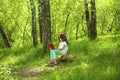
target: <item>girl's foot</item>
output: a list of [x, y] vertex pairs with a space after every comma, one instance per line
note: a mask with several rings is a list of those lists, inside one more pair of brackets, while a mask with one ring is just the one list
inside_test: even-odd
[[57, 64], [57, 62], [55, 61], [51, 61], [50, 64]]

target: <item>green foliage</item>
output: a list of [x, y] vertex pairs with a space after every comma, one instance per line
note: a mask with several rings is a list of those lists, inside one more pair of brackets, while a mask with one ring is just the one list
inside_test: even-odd
[[[37, 64], [39, 63], [35, 61], [39, 61], [43, 59], [44, 59], [42, 55], [43, 55], [43, 50], [42, 49], [38, 47], [39, 48], [25, 47], [24, 48], [20, 48], [16, 49], [17, 48], [10, 50], [12, 49], [4, 49], [1, 51], [0, 52], [0, 57], [1, 59], [0, 64], [12, 65], [12, 68], [17, 68], [15, 69], [19, 68], [26, 68], [32, 66], [36, 65], [35, 64], [39, 65], [41, 63]], [[23, 64], [27, 64], [25, 65]], [[24, 65], [24, 67], [22, 66]]]
[[0, 65], [0, 80], [14, 80], [11, 74], [11, 68], [7, 66], [4, 66]]
[[[2, 0], [0, 3], [1, 7], [0, 8], [0, 22], [7, 35], [9, 40], [10, 40], [11, 44], [13, 47], [17, 47], [20, 46], [20, 47], [28, 45], [32, 45], [31, 26], [31, 13], [29, 0], [16, 0], [13, 2], [10, 0]], [[51, 18], [52, 38], [54, 42], [56, 39], [55, 35], [56, 37], [59, 33], [63, 33], [65, 32], [68, 37], [68, 39], [75, 39], [76, 35], [76, 28], [79, 23], [78, 32], [78, 37], [85, 36], [84, 34], [88, 31], [87, 30], [84, 12], [84, 1], [82, 0], [51, 0], [50, 2]], [[120, 32], [119, 26], [120, 26], [119, 22], [120, 4], [119, 0], [96, 0], [97, 22], [97, 30], [98, 34], [108, 34], [108, 33], [112, 34], [116, 33], [115, 34]], [[37, 13], [35, 14], [38, 14], [37, 0], [35, 0], [36, 10]], [[0, 40], [1, 47], [3, 47], [3, 41]], [[37, 31], [39, 30], [38, 23], [37, 24]], [[88, 0], [88, 4], [90, 1], [91, 0]], [[38, 15], [36, 17], [38, 20]], [[67, 20], [67, 15], [68, 17], [68, 19]], [[90, 5], [89, 6], [90, 8]], [[69, 14], [69, 17], [68, 15]]]
[[[30, 34], [31, 29], [30, 24], [31, 26], [30, 21], [32, 20], [28, 17], [30, 17], [29, 7], [29, 3], [27, 1], [29, 0], [24, 1], [24, 0], [21, 1], [21, 0], [14, 1], [14, 2], [10, 0], [3, 0], [1, 1], [0, 2], [0, 6], [1, 4], [0, 11], [0, 23], [2, 24], [0, 24], [3, 28], [7, 35], [9, 40], [10, 40], [11, 44], [14, 42], [13, 46], [19, 45], [20, 46], [30, 44], [31, 40], [30, 37], [31, 39], [31, 32]], [[27, 44], [24, 43], [28, 42]]]
[[120, 25], [119, 22], [119, 17], [117, 16], [120, 16], [119, 13], [120, 13], [120, 9], [118, 8], [120, 4], [118, 1], [119, 0], [107, 0], [109, 1], [102, 0], [98, 0], [97, 3], [97, 7], [96, 5], [97, 9], [97, 20], [98, 24], [97, 22], [98, 30], [98, 35], [99, 33], [102, 34], [106, 34], [110, 32], [111, 33], [118, 33], [120, 29], [117, 27]]
[[0, 35], [0, 48], [5, 48], [5, 45], [2, 38], [1, 37]]
[[[71, 0], [63, 0], [65, 1], [61, 0], [57, 0], [55, 1], [51, 1], [51, 15], [52, 29], [52, 33], [54, 33], [53, 36], [57, 36], [58, 34], [62, 32], [62, 33], [66, 33], [70, 38], [71, 40], [71, 37], [75, 39], [76, 25], [79, 23], [81, 23], [82, 26], [82, 21], [84, 21], [82, 17], [84, 12], [82, 11], [84, 11], [83, 8], [84, 10], [83, 5], [83, 1], [79, 0], [73, 0], [75, 1]], [[69, 14], [68, 20], [67, 21], [67, 25], [66, 23], [67, 15]], [[79, 28], [80, 31], [79, 32], [81, 32], [81, 28]], [[66, 32], [65, 31], [66, 28]], [[80, 34], [82, 33], [78, 33]]]

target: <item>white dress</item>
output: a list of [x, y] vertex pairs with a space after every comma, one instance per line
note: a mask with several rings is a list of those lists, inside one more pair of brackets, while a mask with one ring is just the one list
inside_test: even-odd
[[58, 48], [60, 49], [64, 47], [64, 46], [66, 47], [62, 50], [62, 54], [66, 54], [68, 50], [68, 46], [66, 42], [67, 41], [63, 41], [62, 43], [61, 41]]

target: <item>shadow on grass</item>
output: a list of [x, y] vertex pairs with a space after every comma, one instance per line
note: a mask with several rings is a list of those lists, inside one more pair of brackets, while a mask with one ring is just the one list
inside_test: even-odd
[[118, 54], [120, 54], [118, 48], [116, 48], [116, 50], [115, 48], [113, 52], [103, 50], [105, 51], [102, 52], [97, 56], [90, 60], [89, 64], [91, 67], [90, 68], [94, 70], [92, 71], [98, 71], [100, 73], [101, 77], [105, 77], [105, 79], [114, 80], [118, 80], [120, 77], [117, 75], [120, 75], [120, 70], [119, 65], [120, 67], [120, 61], [119, 63], [120, 59], [120, 55]]
[[2, 49], [0, 52], [0, 61], [2, 61], [11, 55], [13, 55], [10, 53], [14, 52], [10, 50], [12, 49], [4, 48], [6, 49]]
[[[20, 49], [15, 51], [13, 55], [14, 56], [19, 57], [19, 59], [15, 62], [17, 63], [12, 64], [13, 68], [19, 69], [23, 68], [32, 67], [30, 66], [40, 65], [40, 60], [44, 59], [43, 55], [43, 51], [42, 48], [28, 48], [24, 49], [26, 48], [22, 48]], [[45, 53], [46, 55], [48, 54], [46, 53]]]

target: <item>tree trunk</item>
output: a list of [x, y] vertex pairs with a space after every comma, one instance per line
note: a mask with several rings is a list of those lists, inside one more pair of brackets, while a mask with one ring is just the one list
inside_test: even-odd
[[91, 0], [91, 19], [89, 13], [87, 0], [84, 0], [84, 6], [85, 10], [86, 20], [88, 32], [86, 33], [88, 33], [88, 37], [91, 39], [96, 39], [97, 35], [96, 24], [96, 13], [95, 0]]
[[84, 0], [84, 2], [85, 14], [86, 18], [87, 30], [88, 38], [90, 35], [90, 21], [89, 12], [87, 0]]
[[43, 10], [44, 5], [42, 4], [44, 3], [43, 0], [38, 0], [38, 16], [39, 28], [40, 40], [41, 44], [42, 42], [42, 38], [43, 30], [42, 32], [43, 28], [42, 30], [43, 25], [42, 21], [44, 20], [43, 15], [44, 15]]
[[[82, 25], [81, 23], [82, 26], [82, 30], [85, 36], [87, 36], [88, 35], [85, 29], [84, 24], [84, 14], [80, 17], [82, 17], [82, 22], [81, 20]], [[82, 36], [82, 35], [81, 34], [81, 36]]]
[[90, 33], [90, 38], [92, 39], [96, 39], [97, 35], [96, 24], [96, 13], [95, 0], [91, 0], [91, 20]]
[[76, 41], [78, 38], [78, 34], [79, 24], [81, 23], [78, 22], [76, 26]]
[[30, 0], [31, 9], [32, 15], [32, 31], [33, 43], [34, 46], [37, 46], [38, 42], [37, 36], [36, 23], [36, 14], [34, 2], [33, 0]]
[[65, 25], [64, 32], [66, 34], [67, 27], [68, 23], [68, 19], [70, 15], [70, 12], [69, 12], [66, 17]]
[[38, 0], [38, 5], [39, 3], [38, 9], [39, 13], [38, 17], [39, 15], [39, 23], [40, 29], [39, 27], [40, 31], [40, 35], [41, 41], [43, 45], [43, 49], [45, 53], [46, 52], [48, 44], [48, 42], [51, 42], [51, 26], [50, 13], [50, 7], [49, 0]]
[[0, 32], [3, 39], [6, 46], [6, 47], [10, 48], [11, 47], [8, 39], [7, 36], [1, 26], [0, 24]]

